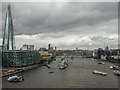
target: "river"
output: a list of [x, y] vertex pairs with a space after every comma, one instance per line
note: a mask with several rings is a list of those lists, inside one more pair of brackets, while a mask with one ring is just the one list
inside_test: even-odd
[[[7, 80], [7, 77], [3, 77], [2, 87], [5, 88], [118, 88], [118, 78], [115, 74], [114, 76], [113, 70], [109, 69], [109, 66], [113, 64], [106, 62], [106, 65], [104, 65], [98, 64], [98, 61], [96, 60], [91, 60], [91, 58], [82, 58], [78, 56], [75, 56], [73, 61], [69, 57], [68, 64], [69, 66], [65, 69], [64, 70], [60, 70], [58, 67], [58, 63], [59, 63], [61, 59], [60, 56], [56, 58], [56, 61], [54, 61], [51, 63], [50, 64], [54, 73], [49, 73], [50, 69], [46, 68], [48, 67], [43, 66], [35, 69], [20, 73], [17, 75], [22, 75], [24, 77], [24, 81], [22, 82], [13, 83], [9, 83]], [[106, 76], [97, 75], [92, 73], [94, 69], [96, 70], [103, 71], [108, 73], [108, 75]]]

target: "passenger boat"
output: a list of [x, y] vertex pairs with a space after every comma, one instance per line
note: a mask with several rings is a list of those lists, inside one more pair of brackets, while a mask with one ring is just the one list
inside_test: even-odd
[[103, 72], [95, 70], [94, 69], [93, 74], [103, 75], [104, 76], [109, 75], [105, 72]]
[[120, 76], [120, 71], [116, 70], [114, 70], [114, 74], [118, 76]]
[[17, 75], [13, 76], [8, 77], [7, 81], [8, 80], [10, 82], [20, 82], [24, 80], [22, 76], [18, 76]]

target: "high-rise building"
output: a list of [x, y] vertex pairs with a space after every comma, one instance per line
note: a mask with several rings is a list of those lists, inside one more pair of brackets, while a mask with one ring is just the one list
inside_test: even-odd
[[2, 66], [2, 46], [0, 46], [0, 69]]
[[34, 45], [32, 45], [24, 44], [22, 48], [20, 49], [23, 50], [34, 50]]
[[48, 50], [50, 50], [51, 46], [51, 44], [48, 44]]
[[56, 52], [57, 48], [55, 45], [55, 50]]
[[53, 50], [55, 48], [51, 47], [50, 46], [50, 50]]
[[4, 46], [0, 45], [0, 50], [5, 50]]
[[28, 50], [34, 50], [34, 45], [28, 45]]
[[47, 49], [45, 48], [39, 48], [39, 51], [47, 51]]
[[10, 50], [15, 50], [15, 46], [14, 33], [13, 24], [12, 17], [10, 4], [9, 3], [8, 8], [6, 13], [5, 24], [4, 32], [3, 39], [3, 45], [5, 49]]

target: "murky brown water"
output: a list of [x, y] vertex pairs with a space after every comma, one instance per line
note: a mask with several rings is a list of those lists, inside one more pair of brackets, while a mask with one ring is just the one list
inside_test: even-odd
[[[17, 74], [23, 76], [25, 80], [22, 82], [14, 83], [10, 83], [7, 81], [7, 77], [4, 77], [3, 80], [3, 88], [118, 88], [118, 77], [113, 74], [113, 70], [109, 69], [109, 66], [113, 64], [107, 62], [106, 65], [101, 65], [97, 63], [99, 61], [88, 59], [90, 58], [82, 58], [77, 56], [73, 59], [75, 60], [69, 60], [68, 63], [69, 64], [68, 68], [67, 68], [63, 70], [58, 69], [58, 63], [60, 62], [60, 58], [57, 58], [57, 60], [52, 62], [51, 65], [53, 69], [54, 73], [49, 73], [50, 70], [46, 67], [45, 66], [41, 67], [28, 71]], [[106, 72], [108, 73], [108, 76], [104, 76], [98, 75], [93, 74], [92, 72], [94, 69]]]

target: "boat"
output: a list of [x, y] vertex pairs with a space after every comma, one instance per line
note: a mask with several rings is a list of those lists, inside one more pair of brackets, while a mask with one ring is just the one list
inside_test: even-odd
[[56, 61], [56, 58], [52, 59], [55, 61]]
[[59, 62], [58, 68], [59, 66], [59, 69], [63, 69], [67, 68], [68, 65], [67, 60], [65, 57], [60, 64]]
[[103, 75], [104, 76], [109, 75], [105, 72], [103, 72], [95, 70], [94, 69], [93, 74]]
[[105, 62], [101, 62], [97, 63], [100, 64], [105, 65]]
[[120, 71], [116, 70], [114, 70], [114, 74], [118, 76], [120, 76]]
[[95, 60], [93, 58], [90, 60]]
[[62, 65], [62, 64], [57, 65], [59, 66], [59, 69], [63, 69], [67, 68], [68, 65], [66, 64]]
[[108, 67], [111, 69], [117, 70], [120, 70], [120, 67], [115, 65]]
[[12, 69], [14, 70], [9, 70], [6, 72], [11, 73], [12, 73], [16, 70]]
[[108, 67], [111, 69], [113, 69], [113, 66]]
[[8, 77], [8, 79], [6, 79], [10, 82], [20, 82], [24, 80], [22, 76], [19, 76], [16, 75]]
[[49, 73], [54, 73], [54, 71], [49, 71]]

